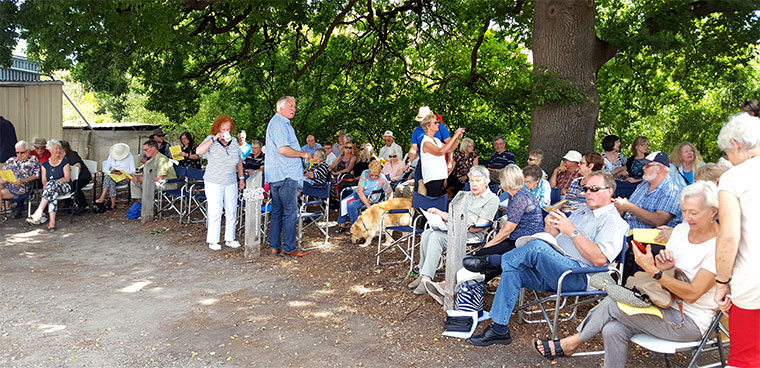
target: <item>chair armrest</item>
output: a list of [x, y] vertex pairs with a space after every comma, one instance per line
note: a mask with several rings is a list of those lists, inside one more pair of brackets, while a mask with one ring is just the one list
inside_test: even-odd
[[411, 212], [407, 209], [391, 209], [385, 212], [387, 214], [406, 214]]
[[483, 228], [490, 228], [493, 226], [493, 222], [491, 221], [489, 221], [489, 222], [481, 224], [476, 224], [471, 227], [482, 229]]
[[570, 273], [578, 274], [599, 273], [604, 272], [608, 272], [611, 270], [610, 267], [606, 266], [602, 266], [598, 267], [590, 267], [574, 268], [569, 270]]

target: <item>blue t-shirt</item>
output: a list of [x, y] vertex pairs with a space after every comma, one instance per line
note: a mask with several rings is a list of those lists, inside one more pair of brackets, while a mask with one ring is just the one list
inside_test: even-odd
[[55, 166], [51, 166], [50, 160], [45, 161], [41, 166], [45, 168], [45, 172], [48, 181], [53, 180], [58, 180], [64, 177], [64, 168], [69, 162], [65, 155], [59, 165]]
[[[416, 144], [418, 148], [418, 155], [419, 155], [421, 143], [422, 140], [425, 135], [424, 129], [419, 124], [415, 129], [412, 134], [411, 140], [411, 144]], [[451, 137], [448, 129], [445, 124], [439, 124], [439, 131], [433, 136], [443, 142], [447, 139]]]

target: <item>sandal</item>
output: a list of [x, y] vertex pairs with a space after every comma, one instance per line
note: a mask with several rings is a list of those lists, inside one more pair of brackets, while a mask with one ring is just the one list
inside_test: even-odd
[[48, 230], [50, 232], [55, 232], [57, 230], [55, 226], [51, 227], [48, 227], [47, 231]]
[[[541, 355], [546, 358], [553, 361], [557, 357], [566, 357], [561, 347], [559, 340], [539, 339], [534, 339], [533, 342], [534, 349]], [[552, 355], [549, 342], [552, 341], [554, 345], [554, 354]], [[543, 352], [539, 351], [538, 344], [539, 342], [543, 347]]]
[[338, 233], [342, 233], [347, 231], [349, 230], [349, 226], [345, 226], [341, 224], [337, 230], [336, 232]]

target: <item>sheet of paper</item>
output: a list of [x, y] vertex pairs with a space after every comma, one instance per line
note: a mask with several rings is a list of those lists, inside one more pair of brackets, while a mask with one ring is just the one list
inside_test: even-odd
[[426, 217], [429, 226], [434, 230], [443, 231], [447, 231], [448, 229], [446, 224], [440, 216], [432, 213], [425, 210], [422, 210], [423, 215]]
[[0, 178], [1, 178], [6, 181], [6, 182], [11, 183], [15, 182], [17, 180], [12, 170], [7, 169], [9, 170], [0, 170]]
[[120, 182], [126, 179], [132, 180], [132, 175], [128, 174], [123, 170], [118, 170], [121, 172], [117, 174], [111, 173], [108, 174], [109, 178], [110, 177], [116, 182]]
[[170, 151], [173, 159], [177, 161], [180, 161], [184, 159], [184, 157], [179, 155], [182, 151], [182, 150], [181, 146], [170, 146]]
[[665, 245], [666, 243], [655, 241], [655, 239], [659, 234], [662, 231], [658, 229], [648, 229], [638, 228], [630, 231], [629, 236], [632, 232], [633, 239], [646, 244], [650, 244]]
[[643, 307], [635, 307], [619, 302], [617, 302], [619, 309], [623, 312], [629, 315], [644, 314], [650, 314], [658, 317], [663, 319], [663, 315], [660, 309], [655, 306]]

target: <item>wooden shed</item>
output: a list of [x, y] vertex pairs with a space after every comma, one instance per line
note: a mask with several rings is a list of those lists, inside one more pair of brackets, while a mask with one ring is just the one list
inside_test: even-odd
[[13, 64], [11, 68], [0, 68], [0, 115], [12, 122], [19, 140], [26, 140], [30, 142], [37, 137], [49, 139], [54, 138], [61, 139], [63, 135], [62, 118], [62, 93], [63, 81], [40, 81], [39, 64], [27, 60], [23, 57], [13, 55]]

